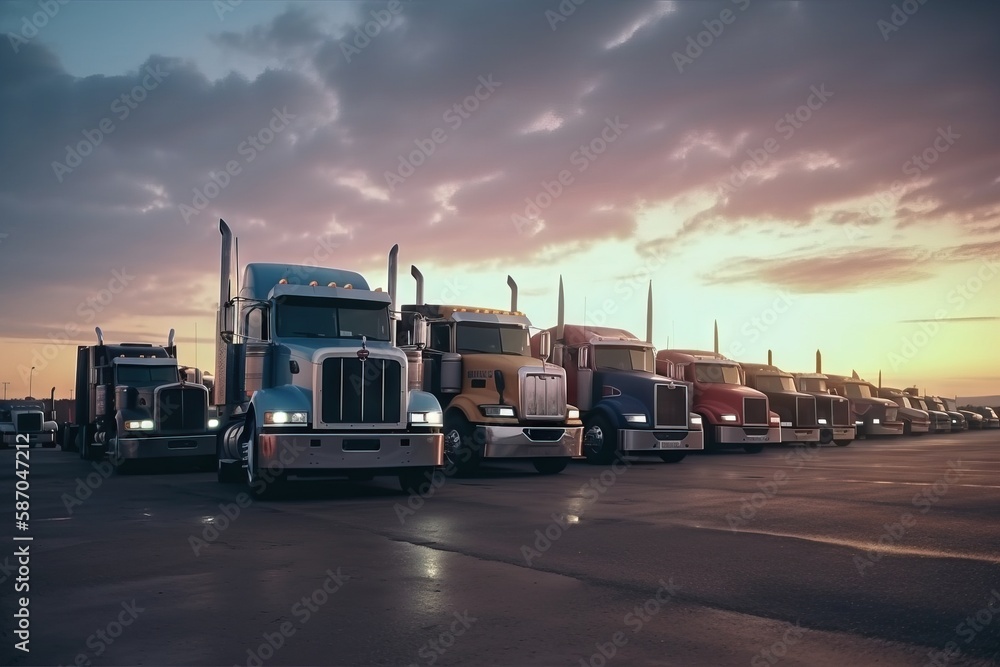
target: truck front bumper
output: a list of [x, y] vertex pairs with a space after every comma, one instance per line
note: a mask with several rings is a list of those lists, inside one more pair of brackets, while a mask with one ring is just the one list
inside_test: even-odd
[[910, 433], [913, 434], [927, 433], [930, 432], [931, 428], [930, 422], [920, 422], [910, 421]]
[[384, 470], [385, 474], [395, 474], [398, 469], [418, 467], [438, 467], [443, 465], [443, 436], [439, 433], [380, 433], [358, 432], [331, 434], [305, 433], [263, 433], [258, 436], [259, 469], [283, 470], [293, 477], [299, 472], [307, 476], [316, 476], [337, 471]]
[[[2, 441], [5, 446], [14, 447], [16, 444], [24, 442], [24, 437], [27, 436], [29, 445], [42, 444], [55, 444], [55, 432], [26, 433], [4, 432]], [[21, 436], [20, 440], [17, 436]]]
[[863, 434], [872, 436], [899, 435], [903, 435], [903, 423], [899, 421], [894, 422], [883, 422], [879, 424], [866, 423], [862, 426], [858, 426], [859, 430], [863, 429]]
[[782, 443], [811, 443], [820, 441], [820, 428], [805, 428], [781, 427], [780, 432], [780, 438]]
[[772, 443], [776, 444], [781, 442], [781, 427], [751, 426], [724, 426], [720, 425], [715, 427], [716, 442], [723, 444], [765, 444]]
[[849, 426], [835, 426], [831, 427], [821, 427], [820, 432], [820, 444], [826, 444], [836, 441], [853, 441], [857, 435], [855, 427]]
[[476, 429], [484, 436], [483, 458], [531, 458], [554, 457], [577, 457], [582, 455], [583, 427], [532, 427], [510, 426], [480, 426]]
[[629, 429], [619, 431], [620, 436], [620, 449], [626, 452], [657, 452], [667, 450], [682, 450], [691, 451], [704, 449], [704, 435], [702, 430], [682, 431], [662, 431]]
[[216, 447], [216, 436], [212, 434], [196, 434], [198, 435], [156, 436], [137, 438], [117, 438], [118, 456], [123, 460], [138, 460], [172, 458], [201, 457], [215, 456], [217, 452]]

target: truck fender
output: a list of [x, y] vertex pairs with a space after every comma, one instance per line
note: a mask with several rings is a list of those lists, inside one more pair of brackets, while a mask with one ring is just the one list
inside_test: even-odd
[[587, 417], [591, 418], [595, 413], [602, 416], [619, 429], [636, 428], [634, 424], [630, 425], [625, 421], [624, 414], [642, 414], [646, 416], [648, 426], [652, 426], [652, 416], [648, 407], [634, 397], [624, 395], [604, 398], [596, 404], [592, 410], [588, 412]]
[[283, 385], [275, 387], [255, 391], [250, 400], [250, 405], [247, 411], [252, 411], [258, 429], [263, 428], [264, 411], [305, 411], [309, 413], [310, 423], [315, 418], [312, 401], [312, 391], [295, 385]]
[[436, 411], [441, 412], [442, 408], [440, 403], [434, 395], [428, 392], [418, 390], [414, 390], [409, 392], [407, 408], [407, 412], [431, 412]]
[[453, 398], [448, 407], [448, 412], [457, 411], [461, 412], [467, 421], [474, 424], [484, 422], [484, 417], [480, 411], [477, 404], [466, 395], [460, 394]]

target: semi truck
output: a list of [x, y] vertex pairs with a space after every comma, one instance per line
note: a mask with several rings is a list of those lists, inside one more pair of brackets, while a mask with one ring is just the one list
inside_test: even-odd
[[222, 241], [213, 400], [223, 424], [218, 443], [218, 481], [225, 483], [245, 481], [254, 497], [271, 496], [292, 480], [370, 480], [377, 476], [395, 476], [405, 491], [416, 491], [443, 464], [442, 411], [439, 401], [430, 393], [419, 389], [424, 328], [418, 327], [413, 345], [407, 351], [395, 345], [397, 245], [390, 249], [387, 292], [371, 286], [360, 273], [344, 269], [276, 263], [247, 263], [240, 283], [233, 280], [236, 239], [224, 220], [219, 220]]
[[850, 400], [852, 413], [859, 436], [903, 435], [903, 423], [898, 420], [898, 407], [893, 401], [876, 397], [877, 389], [872, 385], [856, 376], [845, 376], [828, 374], [828, 386], [836, 393]]
[[43, 401], [30, 399], [22, 399], [0, 400], [0, 448], [12, 447], [16, 445], [18, 435], [26, 437], [30, 447], [37, 445], [48, 448], [55, 447], [57, 426], [54, 420], [46, 419], [46, 409]]
[[856, 437], [856, 428], [851, 412], [849, 399], [836, 395], [828, 385], [828, 377], [822, 373], [822, 354], [817, 350], [815, 373], [793, 373], [797, 389], [816, 398], [817, 408], [817, 420], [820, 427], [820, 444], [827, 444], [831, 442], [839, 446], [848, 446]]
[[927, 403], [936, 409], [947, 413], [950, 419], [952, 431], [961, 431], [968, 430], [968, 423], [964, 416], [957, 409], [954, 399], [948, 399], [937, 396], [925, 396], [924, 398]]
[[911, 397], [900, 389], [889, 387], [879, 387], [876, 393], [878, 397], [893, 401], [899, 408], [897, 413], [898, 417], [903, 423], [903, 435], [921, 435], [931, 432], [931, 418], [928, 412], [915, 403]]
[[780, 416], [780, 443], [817, 443], [821, 441], [821, 436], [817, 405], [817, 400], [813, 395], [797, 390], [794, 376], [771, 364], [770, 354], [768, 364], [740, 363], [748, 386], [759, 391], [767, 396], [771, 409]]
[[935, 434], [940, 433], [948, 433], [952, 431], [951, 417], [946, 412], [938, 410], [932, 405], [919, 396], [917, 388], [908, 388], [903, 390], [907, 395], [910, 402], [913, 406], [926, 412], [930, 420], [930, 424], [929, 433]]
[[[666, 463], [679, 463], [690, 452], [705, 449], [701, 416], [692, 413], [692, 384], [655, 374], [655, 349], [652, 344], [652, 290], [651, 283], [647, 303], [647, 329], [645, 342], [624, 329], [565, 324], [563, 280], [559, 279], [557, 326], [546, 331], [553, 339], [553, 361], [566, 372], [568, 395], [581, 412], [584, 426], [583, 452], [589, 463], [606, 465], [622, 455], [658, 457]], [[532, 337], [533, 350], [537, 348], [542, 333]]]
[[547, 362], [551, 349], [551, 337], [546, 333], [541, 336], [533, 356], [530, 340], [531, 321], [517, 307], [517, 285], [511, 276], [506, 277], [512, 296], [509, 310], [467, 306], [424, 303], [424, 276], [416, 266], [411, 266], [411, 274], [416, 282], [415, 304], [401, 306], [400, 334], [427, 326], [430, 336], [423, 351], [422, 386], [440, 400], [444, 408], [444, 432], [445, 456], [449, 467], [461, 475], [472, 474], [484, 461], [529, 460], [540, 474], [556, 474], [564, 470], [572, 458], [581, 456], [582, 432], [579, 410], [567, 402], [566, 373], [560, 366]]
[[740, 365], [719, 353], [718, 328], [716, 323], [714, 352], [673, 348], [656, 352], [656, 371], [659, 375], [691, 383], [693, 391], [693, 411], [702, 418], [706, 448], [723, 447], [742, 447], [747, 453], [760, 453], [764, 445], [780, 443], [780, 417], [771, 411], [767, 395], [747, 386]]
[[146, 343], [106, 344], [101, 327], [96, 327], [97, 344], [77, 346], [75, 411], [64, 439], [84, 460], [101, 460], [106, 454], [113, 460], [117, 473], [128, 472], [143, 461], [186, 458], [201, 463], [211, 463], [214, 458], [217, 421], [209, 412], [208, 390], [200, 384], [186, 382], [179, 369], [173, 329], [169, 333], [166, 345]]

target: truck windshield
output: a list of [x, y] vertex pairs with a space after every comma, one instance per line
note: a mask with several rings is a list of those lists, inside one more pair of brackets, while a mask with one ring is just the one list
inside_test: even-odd
[[356, 300], [334, 299], [286, 296], [277, 298], [276, 311], [276, 334], [282, 338], [339, 338], [360, 339], [364, 336], [371, 340], [386, 341], [390, 340], [388, 310], [385, 303]]
[[530, 356], [530, 349], [527, 329], [515, 326], [503, 326], [487, 324], [467, 323], [458, 323], [456, 331], [456, 351], [461, 354], [478, 353]]
[[116, 384], [135, 387], [140, 386], [156, 386], [178, 382], [179, 378], [178, 368], [171, 366], [150, 366], [121, 364], [116, 366]]
[[596, 346], [594, 350], [595, 366], [598, 369], [632, 370], [648, 372], [653, 372], [654, 364], [653, 350], [646, 348], [612, 347], [603, 346]]
[[864, 384], [848, 383], [844, 385], [845, 387], [845, 395], [850, 398], [873, 398], [869, 385]]
[[761, 375], [756, 378], [756, 388], [760, 391], [772, 391], [776, 392], [787, 391], [796, 391], [793, 378], [784, 376], [772, 375]]
[[800, 378], [801, 390], [805, 392], [818, 393], [828, 393], [826, 382], [823, 378]]
[[695, 377], [698, 382], [711, 383], [741, 385], [739, 370], [735, 365], [727, 365], [723, 364], [699, 362], [695, 364]]
[[945, 406], [939, 401], [935, 399], [925, 398], [925, 401], [929, 407], [931, 409], [944, 412], [947, 412], [946, 406]]

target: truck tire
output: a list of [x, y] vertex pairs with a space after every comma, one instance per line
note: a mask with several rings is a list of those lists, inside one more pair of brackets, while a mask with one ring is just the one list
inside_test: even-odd
[[256, 430], [256, 423], [251, 412], [244, 432], [246, 437], [243, 441], [248, 442], [247, 453], [246, 473], [245, 477], [251, 497], [261, 500], [273, 499], [282, 495], [285, 485], [284, 472], [279, 470], [276, 474], [268, 470], [266, 475], [261, 475], [257, 468], [258, 452], [259, 447]]
[[583, 450], [588, 463], [596, 465], [608, 465], [614, 460], [617, 453], [618, 433], [617, 429], [610, 425], [603, 416], [596, 415], [585, 423]]
[[475, 430], [462, 414], [453, 412], [446, 416], [444, 428], [444, 451], [447, 467], [453, 469], [458, 476], [465, 476], [472, 475], [479, 467], [482, 457], [482, 450], [480, 444], [475, 442]]
[[845, 447], [851, 444], [852, 440], [836, 440], [835, 439], [834, 444], [839, 447]]
[[82, 460], [93, 461], [98, 461], [104, 458], [104, 448], [91, 446], [96, 437], [95, 429], [91, 426], [86, 426], [80, 430], [79, 451], [79, 455]]
[[532, 462], [537, 472], [543, 475], [551, 475], [561, 473], [568, 465], [572, 457], [545, 457], [532, 459]]
[[664, 462], [669, 463], [678, 463], [682, 461], [686, 456], [688, 452], [675, 451], [670, 452], [662, 452], [658, 455]]
[[432, 467], [416, 467], [406, 469], [399, 473], [398, 478], [399, 485], [404, 493], [415, 495], [422, 495], [425, 487], [430, 488], [435, 469]]

